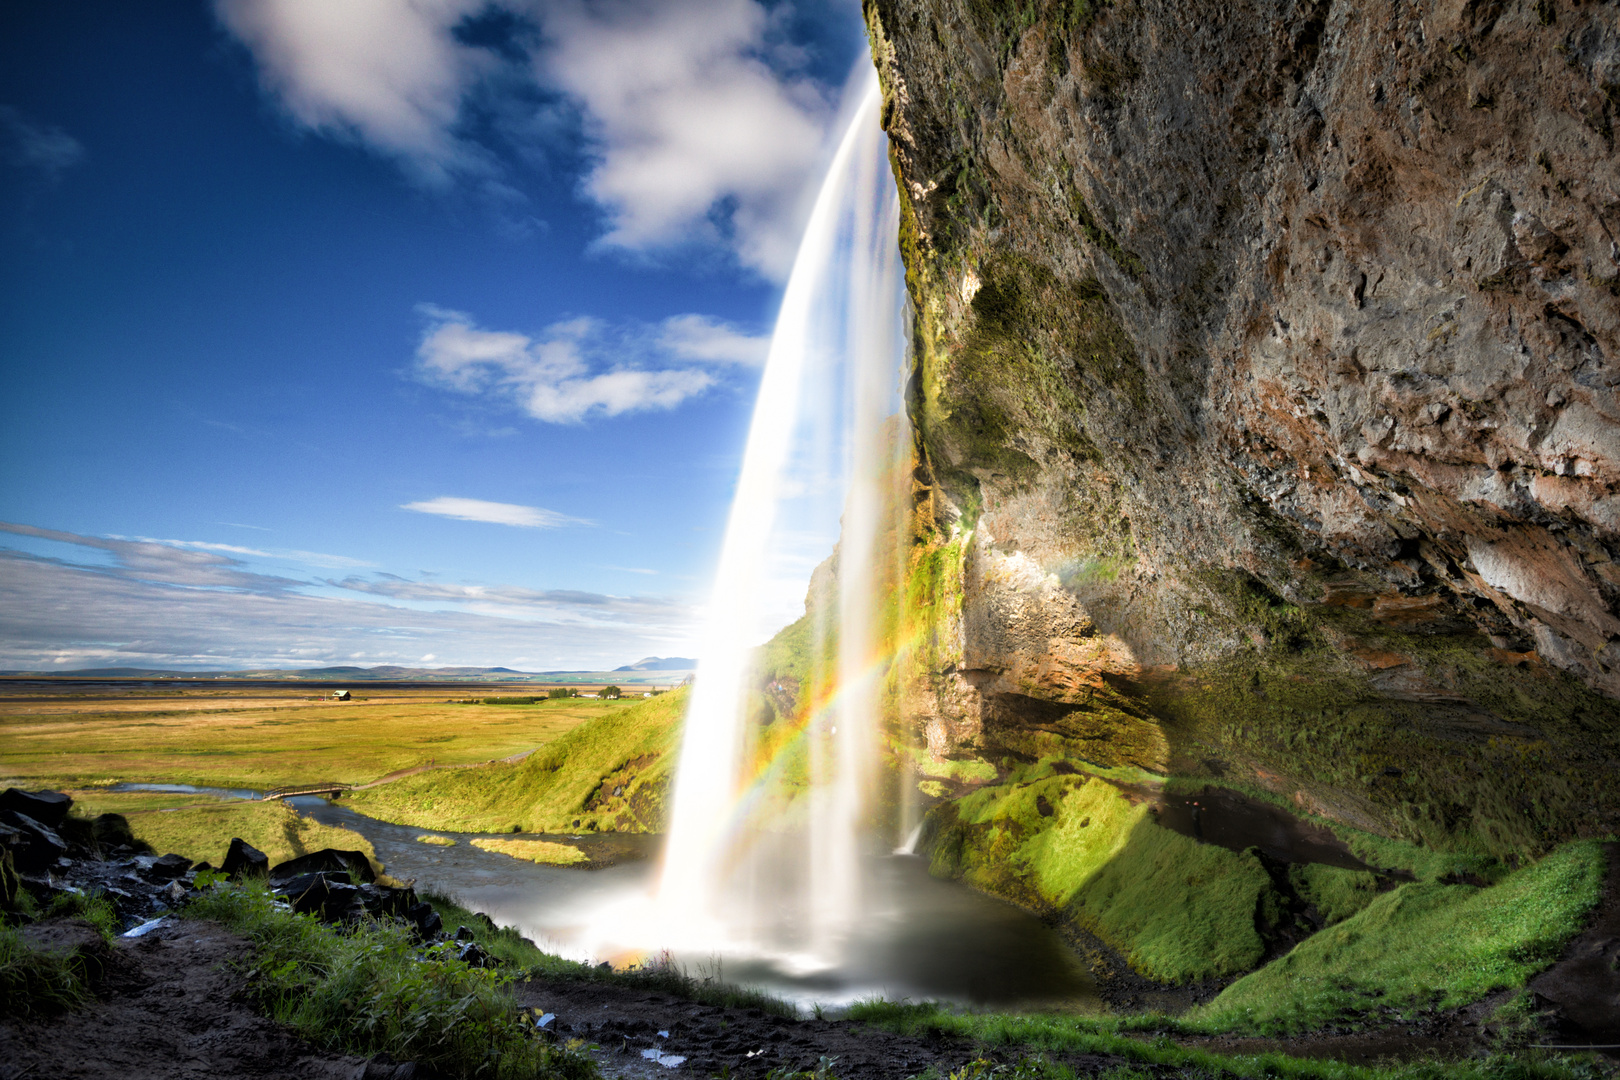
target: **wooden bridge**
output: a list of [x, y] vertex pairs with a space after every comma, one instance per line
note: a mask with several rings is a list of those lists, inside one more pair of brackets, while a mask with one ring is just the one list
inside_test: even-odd
[[350, 790], [350, 786], [343, 784], [325, 784], [278, 790], [267, 792], [262, 796], [261, 801], [278, 800], [296, 796], [315, 795], [339, 795]]

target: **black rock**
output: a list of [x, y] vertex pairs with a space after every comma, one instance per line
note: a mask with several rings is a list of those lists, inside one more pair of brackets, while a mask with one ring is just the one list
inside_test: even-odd
[[266, 876], [269, 872], [268, 856], [239, 838], [232, 838], [222, 866], [223, 872], [231, 878], [246, 876]]
[[463, 925], [459, 926], [454, 936], [454, 940], [458, 942], [466, 942], [475, 940], [475, 936], [472, 930]]
[[366, 913], [378, 918], [391, 917], [412, 921], [410, 913], [419, 903], [413, 888], [395, 888], [374, 884], [365, 884], [360, 887], [362, 899]]
[[484, 968], [494, 967], [498, 964], [497, 960], [489, 954], [475, 941], [467, 941], [461, 945], [457, 953], [457, 957], [470, 966]]
[[314, 914], [326, 921], [340, 921], [351, 906], [360, 896], [359, 888], [349, 883], [347, 872], [317, 873], [305, 874], [273, 886], [273, 891], [286, 897], [295, 913]]
[[146, 875], [158, 882], [170, 882], [183, 876], [192, 866], [191, 860], [177, 854], [171, 853], [154, 860], [146, 870]]
[[367, 857], [362, 852], [331, 849], [323, 849], [277, 865], [268, 872], [272, 888], [279, 882], [314, 873], [344, 873], [354, 880], [364, 883], [375, 882], [375, 874]]
[[0, 793], [0, 809], [18, 812], [52, 828], [59, 827], [66, 818], [73, 800], [64, 793], [46, 790], [35, 792], [26, 792], [14, 787]]
[[54, 830], [26, 814], [13, 810], [0, 810], [0, 827], [6, 827], [0, 839], [11, 853], [16, 870], [25, 873], [54, 869], [58, 860], [67, 854], [67, 845]]
[[419, 935], [424, 938], [429, 938], [439, 933], [442, 929], [442, 921], [438, 913], [427, 902], [419, 902], [407, 911], [406, 918], [416, 926]]

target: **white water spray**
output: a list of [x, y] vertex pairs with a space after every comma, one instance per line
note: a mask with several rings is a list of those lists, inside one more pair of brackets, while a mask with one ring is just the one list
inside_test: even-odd
[[[744, 462], [727, 525], [678, 762], [661, 876], [636, 944], [685, 952], [776, 952], [818, 965], [832, 964], [861, 904], [861, 823], [875, 781], [882, 668], [874, 622], [879, 576], [875, 544], [894, 501], [883, 487], [897, 476], [893, 457], [903, 443], [887, 420], [900, 414], [899, 386], [904, 349], [903, 304], [897, 249], [898, 206], [879, 117], [879, 89], [872, 78], [833, 159], [813, 209], [781, 306], [749, 433]], [[832, 478], [843, 496], [843, 528], [838, 565], [836, 683], [831, 703], [813, 711], [808, 732], [810, 772], [803, 843], [778, 844], [762, 857], [746, 761], [749, 751], [747, 705], [750, 662], [784, 529], [806, 462], [824, 467], [810, 485]], [[786, 860], [799, 859], [804, 886], [790, 898], [766, 887]]]

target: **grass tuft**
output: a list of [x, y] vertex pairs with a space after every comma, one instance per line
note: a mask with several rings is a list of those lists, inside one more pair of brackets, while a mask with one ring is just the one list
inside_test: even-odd
[[600, 1080], [594, 1062], [578, 1049], [549, 1042], [525, 1020], [509, 987], [513, 975], [468, 966], [455, 958], [450, 944], [428, 949], [425, 961], [404, 925], [372, 922], [343, 931], [286, 910], [259, 884], [216, 886], [190, 905], [188, 916], [214, 919], [250, 939], [255, 951], [248, 965], [250, 989], [268, 1015], [317, 1045], [360, 1055], [386, 1054], [457, 1079], [476, 1077], [543, 1077], [549, 1080]]

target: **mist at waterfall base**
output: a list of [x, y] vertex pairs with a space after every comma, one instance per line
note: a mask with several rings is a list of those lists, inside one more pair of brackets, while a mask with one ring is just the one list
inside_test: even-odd
[[[869, 76], [818, 195], [781, 306], [726, 530], [677, 763], [664, 851], [653, 869], [601, 871], [591, 885], [548, 897], [502, 898], [500, 915], [562, 955], [623, 965], [668, 957], [691, 971], [720, 969], [727, 980], [763, 986], [790, 999], [830, 1004], [876, 993], [1006, 1001], [1083, 995], [1086, 981], [1051, 935], [999, 934], [1011, 909], [929, 877], [918, 858], [893, 854], [916, 823], [905, 812], [880, 819], [872, 813], [879, 777], [882, 700], [890, 647], [878, 626], [881, 589], [894, 586], [904, 455], [910, 453], [902, 406], [906, 303], [898, 251], [898, 204], [879, 116], [880, 94]], [[757, 648], [781, 628], [771, 597], [785, 578], [801, 588], [836, 545], [836, 571], [819, 585], [811, 651], [833, 670], [810, 674], [801, 693], [811, 699], [802, 729], [783, 745], [755, 745], [759, 714], [748, 707]], [[975, 952], [964, 916], [970, 908], [985, 947]]]
[[[879, 89], [869, 76], [818, 194], [781, 304], [725, 534], [671, 794], [667, 836], [656, 884], [650, 892], [626, 897], [594, 918], [584, 944], [597, 955], [705, 957], [794, 976], [826, 975], [844, 966], [862, 912], [876, 838], [862, 834], [877, 771], [882, 649], [874, 623], [884, 513], [897, 505], [886, 488], [898, 478], [894, 419], [900, 415], [905, 299], [898, 267], [898, 207], [878, 115]], [[815, 697], [802, 731], [772, 758], [753, 745], [749, 697], [756, 648], [777, 631], [768, 599], [777, 580], [810, 581], [809, 561], [824, 558], [837, 544], [836, 592], [813, 607], [816, 624], [812, 653], [835, 670], [811, 674], [801, 692]], [[806, 772], [785, 786], [786, 771]]]

